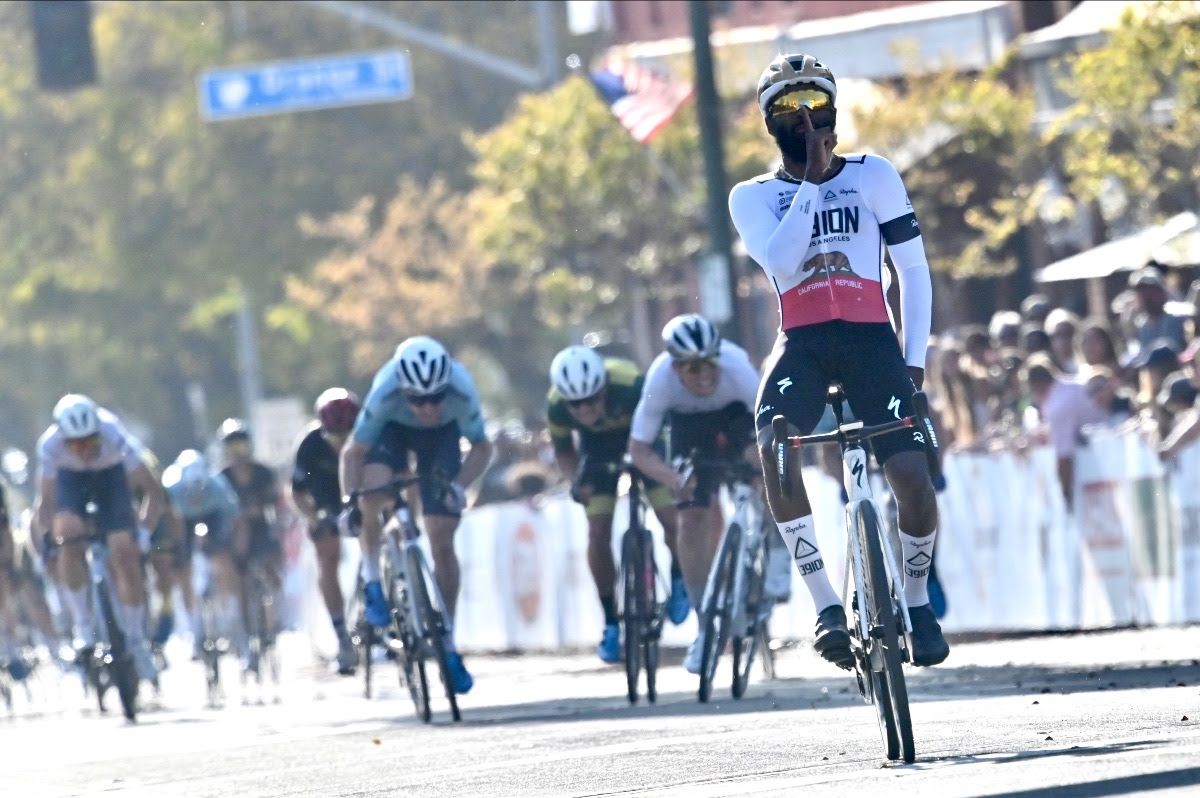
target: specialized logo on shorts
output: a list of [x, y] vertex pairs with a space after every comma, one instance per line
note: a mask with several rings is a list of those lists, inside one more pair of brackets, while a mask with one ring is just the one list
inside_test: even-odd
[[780, 393], [782, 395], [788, 387], [791, 387], [793, 383], [790, 377], [786, 377], [776, 382]]
[[894, 417], [898, 420], [901, 418], [900, 413], [900, 409], [901, 403], [899, 399], [893, 395], [888, 403], [887, 410], [893, 413]]

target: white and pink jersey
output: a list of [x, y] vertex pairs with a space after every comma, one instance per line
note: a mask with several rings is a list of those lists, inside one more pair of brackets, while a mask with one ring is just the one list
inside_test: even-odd
[[836, 174], [819, 184], [789, 180], [780, 172], [763, 175], [735, 185], [728, 200], [732, 219], [751, 257], [769, 274], [779, 296], [782, 330], [836, 320], [870, 323], [891, 322], [882, 281], [885, 243], [897, 268], [900, 284], [905, 358], [908, 365], [923, 366], [931, 321], [931, 283], [918, 223], [898, 171], [886, 158], [870, 155], [847, 155]]

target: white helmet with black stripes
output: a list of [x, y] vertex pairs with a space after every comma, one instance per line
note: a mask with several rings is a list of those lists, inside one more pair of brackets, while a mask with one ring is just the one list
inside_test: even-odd
[[429, 395], [437, 393], [445, 388], [449, 381], [451, 368], [449, 354], [442, 344], [429, 336], [414, 336], [402, 342], [397, 348], [395, 355], [395, 368], [401, 390], [408, 394], [419, 395]]
[[100, 429], [100, 423], [98, 405], [89, 397], [82, 394], [66, 394], [58, 401], [53, 411], [53, 419], [66, 440], [82, 439], [97, 434]]
[[664, 346], [673, 359], [682, 360], [717, 357], [720, 353], [721, 337], [715, 326], [701, 314], [691, 313], [674, 317], [663, 327], [662, 336]]
[[606, 380], [606, 371], [603, 359], [593, 348], [580, 345], [573, 345], [562, 350], [553, 359], [550, 369], [550, 379], [552, 384], [567, 401], [577, 401], [590, 398], [596, 394], [604, 387]]

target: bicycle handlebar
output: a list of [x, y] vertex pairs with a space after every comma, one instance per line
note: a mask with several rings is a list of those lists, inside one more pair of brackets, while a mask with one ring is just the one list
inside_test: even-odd
[[937, 438], [929, 414], [927, 397], [922, 391], [916, 391], [910, 399], [913, 415], [878, 425], [865, 426], [860, 422], [841, 424], [834, 432], [804, 436], [789, 436], [787, 420], [781, 415], [775, 415], [771, 421], [777, 459], [776, 468], [785, 497], [790, 495], [790, 478], [787, 453], [788, 449], [820, 443], [837, 443], [843, 447], [881, 435], [905, 429], [915, 429], [924, 448], [931, 479], [936, 482], [941, 475]]

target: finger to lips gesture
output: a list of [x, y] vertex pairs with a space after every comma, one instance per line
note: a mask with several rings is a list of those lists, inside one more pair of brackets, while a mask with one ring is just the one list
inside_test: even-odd
[[805, 173], [805, 179], [814, 182], [820, 179], [828, 169], [832, 159], [833, 149], [836, 141], [832, 128], [814, 128], [808, 108], [802, 106], [799, 110], [804, 135], [807, 157]]

